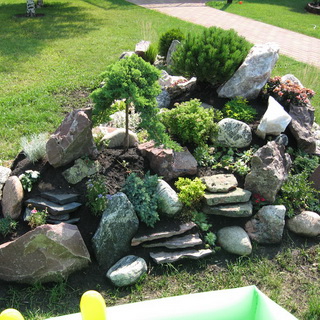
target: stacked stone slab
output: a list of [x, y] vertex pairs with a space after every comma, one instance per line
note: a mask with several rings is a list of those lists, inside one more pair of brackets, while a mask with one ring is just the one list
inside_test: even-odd
[[211, 176], [206, 176], [201, 178], [206, 185], [206, 192], [204, 198], [204, 204], [202, 209], [204, 213], [209, 214], [225, 216], [230, 217], [248, 217], [252, 215], [252, 204], [250, 200], [251, 192], [238, 187], [238, 183], [234, 175], [230, 174], [218, 174]]
[[43, 210], [47, 209], [49, 216], [47, 220], [48, 223], [56, 224], [62, 222], [71, 223], [75, 223], [79, 221], [79, 218], [73, 218], [69, 215], [75, 211], [83, 204], [77, 202], [78, 194], [61, 194], [53, 192], [42, 192], [40, 197], [32, 198], [25, 201], [25, 204], [27, 208], [25, 214], [25, 220], [26, 220], [32, 209], [35, 208], [38, 210]]
[[160, 248], [160, 251], [155, 251], [149, 252], [151, 258], [158, 264], [175, 262], [184, 258], [199, 259], [213, 253], [213, 250], [204, 248], [204, 244], [197, 231], [194, 231], [196, 224], [192, 222], [179, 225], [178, 227], [164, 230], [157, 230], [148, 234], [145, 234], [141, 236], [137, 236], [132, 239], [131, 245], [136, 246], [141, 245], [145, 248]]

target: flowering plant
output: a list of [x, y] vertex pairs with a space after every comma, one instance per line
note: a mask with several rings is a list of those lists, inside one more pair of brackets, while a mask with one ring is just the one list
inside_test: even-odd
[[305, 106], [310, 104], [310, 99], [316, 94], [313, 90], [306, 88], [302, 87], [298, 84], [290, 80], [282, 81], [280, 76], [273, 77], [275, 78], [270, 78], [266, 86], [266, 93], [272, 96], [280, 103], [284, 104], [285, 107], [292, 103], [292, 104]]
[[31, 215], [27, 218], [28, 224], [32, 229], [42, 225], [46, 223], [46, 219], [48, 215], [48, 212], [46, 207], [45, 210], [41, 211], [39, 211], [35, 208], [33, 208], [32, 212], [31, 210]]
[[86, 184], [87, 190], [86, 199], [87, 197], [87, 205], [90, 209], [91, 211], [94, 215], [98, 215], [102, 214], [105, 209], [106, 209], [110, 196], [108, 193], [108, 189], [103, 175], [96, 174], [93, 178], [92, 178], [88, 180]]
[[254, 208], [257, 210], [258, 210], [263, 206], [267, 204], [266, 199], [259, 194], [258, 193], [254, 193], [252, 196], [252, 200]]
[[23, 187], [23, 189], [28, 191], [29, 192], [30, 192], [34, 183], [39, 179], [40, 175], [41, 174], [37, 171], [30, 170], [26, 170], [25, 173], [20, 175], [19, 178]]

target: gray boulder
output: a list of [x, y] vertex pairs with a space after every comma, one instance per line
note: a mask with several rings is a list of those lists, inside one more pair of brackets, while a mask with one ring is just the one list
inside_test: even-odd
[[297, 78], [292, 74], [287, 74], [283, 76], [282, 75], [280, 82], [284, 84], [289, 81], [290, 82], [292, 82], [297, 85], [303, 88], [304, 88], [303, 84], [302, 84], [298, 78]]
[[162, 91], [156, 98], [158, 108], [166, 108], [170, 105], [171, 101], [170, 95], [166, 89], [163, 89]]
[[0, 201], [2, 197], [2, 190], [5, 183], [9, 177], [11, 173], [11, 169], [6, 167], [0, 166]]
[[218, 192], [228, 192], [234, 189], [238, 186], [238, 182], [236, 178], [233, 174], [218, 174], [210, 176], [205, 176], [201, 177], [202, 182], [206, 183], [206, 188], [208, 191], [213, 193]]
[[97, 150], [92, 135], [91, 109], [89, 108], [72, 111], [68, 114], [54, 134], [50, 138], [47, 142], [46, 147], [48, 162], [55, 168], [68, 164], [74, 160], [86, 155], [97, 156]]
[[172, 56], [176, 50], [177, 50], [181, 43], [177, 40], [173, 40], [168, 50], [166, 58], [166, 63], [169, 68], [173, 61], [172, 58]]
[[17, 220], [21, 214], [23, 197], [24, 197], [24, 193], [22, 185], [18, 177], [16, 176], [12, 176], [7, 179], [7, 180], [4, 186], [2, 199], [1, 203], [2, 207], [2, 212], [4, 216], [5, 217], [9, 217], [15, 220]]
[[262, 88], [270, 77], [272, 70], [279, 57], [279, 46], [275, 43], [267, 43], [265, 44], [255, 45], [250, 51], [248, 55], [240, 67], [230, 79], [218, 89], [218, 94], [220, 97], [233, 98], [240, 96], [249, 99], [253, 99], [257, 98]]
[[249, 146], [252, 140], [252, 133], [250, 127], [246, 123], [230, 118], [225, 118], [218, 122], [218, 130], [217, 143], [222, 146], [229, 147], [241, 148]]
[[150, 41], [142, 40], [140, 42], [136, 44], [135, 49], [135, 54], [136, 54], [141, 57], [144, 58], [146, 52], [149, 48], [151, 43]]
[[285, 206], [281, 205], [268, 205], [261, 208], [255, 216], [249, 221], [245, 225], [245, 229], [251, 239], [252, 239], [259, 243], [268, 244], [275, 244], [281, 242], [285, 223], [285, 214], [286, 210]]
[[241, 227], [237, 226], [233, 226], [229, 227], [224, 227], [218, 231], [217, 236], [218, 242], [224, 250], [230, 253], [235, 254], [242, 256], [250, 255], [252, 251], [252, 247], [251, 242], [248, 235]]
[[139, 226], [139, 220], [130, 201], [124, 193], [119, 192], [111, 197], [108, 203], [108, 207], [103, 214], [98, 228], [92, 239], [92, 242], [95, 255], [99, 264], [105, 268], [108, 269], [117, 261], [124, 256], [130, 251], [130, 244], [133, 237], [137, 231]]
[[60, 281], [68, 277], [72, 273], [87, 267], [90, 262], [90, 256], [79, 231], [77, 226], [64, 223], [54, 225], [44, 225], [40, 226], [11, 242], [0, 245], [0, 279], [5, 281], [32, 284], [39, 282], [43, 283], [45, 282]]
[[319, 214], [316, 213], [311, 211], [303, 211], [303, 212], [295, 216], [287, 221], [287, 223], [288, 229], [297, 234], [298, 234], [309, 237], [315, 237], [319, 235], [320, 235], [320, 218]]
[[288, 176], [291, 164], [291, 160], [290, 155], [285, 153], [285, 147], [273, 141], [271, 141], [256, 151], [251, 160], [251, 172], [245, 177], [245, 189], [249, 190], [253, 193], [257, 193], [264, 197], [268, 202], [273, 203], [275, 200], [276, 196], [282, 185]]
[[179, 199], [177, 194], [171, 187], [168, 183], [161, 179], [159, 179], [158, 184], [157, 190], [156, 192], [159, 197], [158, 202], [158, 208], [160, 212], [170, 217], [172, 217], [176, 214], [181, 210], [183, 205]]
[[133, 284], [137, 282], [147, 271], [147, 265], [144, 259], [133, 255], [129, 255], [121, 259], [111, 267], [108, 271], [106, 275], [109, 280], [116, 286], [119, 287], [128, 286]]

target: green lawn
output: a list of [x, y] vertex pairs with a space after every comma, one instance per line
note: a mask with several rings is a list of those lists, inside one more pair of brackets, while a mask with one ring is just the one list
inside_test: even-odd
[[228, 12], [232, 13], [276, 26], [304, 34], [313, 37], [320, 38], [320, 20], [319, 15], [309, 13], [304, 9], [307, 3], [312, 1], [310, 0], [243, 0], [241, 5], [238, 0], [234, 0], [232, 4], [228, 4], [226, 0], [215, 0], [207, 3], [208, 6]]

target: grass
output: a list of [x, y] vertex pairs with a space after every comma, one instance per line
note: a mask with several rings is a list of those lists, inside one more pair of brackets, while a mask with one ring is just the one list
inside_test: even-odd
[[[170, 28], [179, 28], [184, 32], [199, 32], [203, 27], [195, 25], [133, 5], [122, 0], [50, 1], [45, 2], [46, 6], [36, 11], [46, 16], [30, 19], [15, 16], [25, 12], [25, 3], [18, 0], [0, 0], [0, 19], [2, 23], [0, 34], [0, 161], [12, 160], [20, 150], [20, 137], [43, 132], [54, 132], [66, 113], [74, 104], [74, 91], [82, 89], [89, 93], [99, 82], [99, 74], [104, 71], [107, 65], [115, 61], [123, 51], [134, 49], [134, 44], [143, 39], [157, 41], [160, 35]], [[288, 58], [281, 56], [274, 74], [294, 73], [304, 85], [320, 93], [319, 69], [300, 63]], [[318, 94], [312, 102], [315, 107], [320, 106], [320, 99]], [[83, 103], [89, 101], [84, 96]]]
[[[288, 248], [279, 253], [272, 259], [261, 257], [231, 258], [222, 265], [217, 256], [213, 256], [199, 261], [186, 261], [173, 265], [171, 264], [153, 267], [151, 272], [141, 281], [130, 287], [114, 289], [105, 286], [105, 282], [100, 282], [94, 289], [100, 292], [105, 299], [108, 306], [185, 294], [225, 289], [250, 285], [255, 285], [277, 303], [301, 320], [316, 320], [320, 318], [320, 298], [318, 294], [320, 289], [319, 277], [320, 269], [320, 244], [308, 249], [304, 247], [300, 248]], [[26, 320], [39, 320], [51, 316], [79, 312], [79, 303], [82, 293], [76, 288], [69, 285], [65, 282], [52, 285], [37, 285], [25, 287], [11, 287], [5, 298], [0, 299], [0, 310], [2, 305], [19, 309], [26, 316]]]
[[309, 13], [304, 9], [307, 3], [313, 1], [309, 0], [280, 0], [282, 1], [274, 0], [243, 0], [241, 5], [238, 0], [234, 0], [232, 4], [228, 4], [226, 0], [214, 0], [207, 3], [208, 6], [228, 12], [249, 18], [269, 24], [320, 39], [320, 29], [319, 16], [314, 14]]

